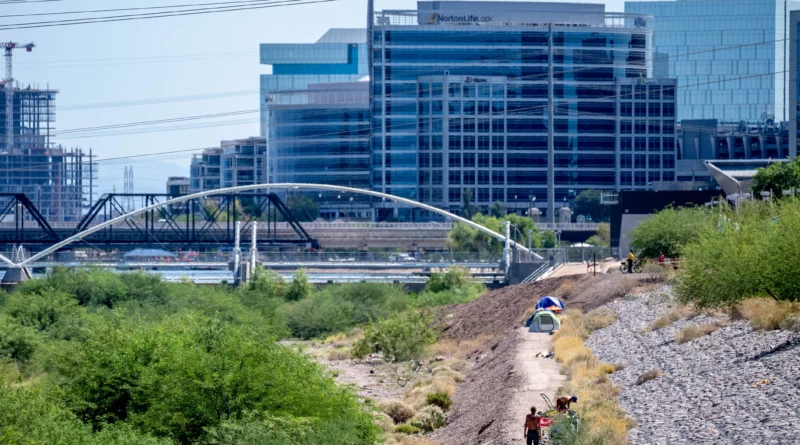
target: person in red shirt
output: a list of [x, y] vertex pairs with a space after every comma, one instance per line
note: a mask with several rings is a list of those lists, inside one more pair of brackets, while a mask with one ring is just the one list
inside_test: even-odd
[[658, 260], [659, 265], [662, 265], [662, 267], [665, 263], [665, 256], [662, 251], [662, 253], [660, 253]]
[[541, 437], [541, 417], [537, 415], [536, 407], [531, 407], [531, 413], [526, 416], [524, 427], [524, 435], [527, 445], [539, 445]]

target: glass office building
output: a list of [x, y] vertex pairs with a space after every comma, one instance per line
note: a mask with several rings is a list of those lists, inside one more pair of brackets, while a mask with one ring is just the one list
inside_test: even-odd
[[793, 159], [797, 157], [798, 140], [798, 131], [800, 131], [800, 96], [800, 78], [797, 71], [800, 70], [800, 44], [798, 44], [798, 38], [800, 35], [800, 11], [792, 11], [790, 18], [790, 62], [789, 67], [790, 89], [789, 98], [790, 102], [789, 131], [789, 157]]
[[786, 120], [789, 103], [789, 84], [788, 80], [789, 60], [788, 42], [790, 30], [787, 25], [790, 11], [800, 9], [800, 3], [784, 0], [677, 0], [673, 1], [643, 1], [625, 2], [625, 13], [648, 14], [654, 17], [652, 27], [655, 32], [655, 50], [656, 67], [664, 66], [655, 72], [655, 77], [666, 76], [678, 79], [678, 119], [717, 119], [724, 122]]
[[276, 101], [271, 104], [269, 112], [269, 143], [268, 155], [273, 168], [272, 176], [275, 183], [316, 183], [370, 189], [369, 110], [369, 82], [354, 82], [353, 83], [312, 85], [305, 91], [284, 91], [276, 94]]
[[[376, 11], [371, 33], [372, 61], [372, 186], [376, 190], [416, 200], [455, 212], [462, 206], [463, 193], [469, 188], [475, 202], [485, 209], [495, 200], [526, 209], [533, 196], [548, 218], [555, 217], [555, 207], [585, 190], [646, 187], [650, 181], [674, 179], [674, 81], [646, 81], [652, 72], [652, 17], [644, 15], [605, 13], [603, 5], [506, 2], [419, 2], [417, 11]], [[427, 216], [398, 209], [401, 220]]]
[[272, 73], [261, 76], [260, 84], [261, 96], [261, 137], [267, 136], [268, 106], [276, 91], [306, 89], [310, 84], [347, 82], [356, 81], [368, 75], [368, 55], [365, 29], [330, 29], [315, 44], [261, 44], [260, 49], [261, 65], [271, 65]]

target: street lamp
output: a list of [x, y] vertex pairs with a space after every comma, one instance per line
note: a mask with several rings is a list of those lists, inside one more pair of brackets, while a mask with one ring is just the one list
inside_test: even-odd
[[338, 219], [340, 210], [341, 195], [337, 195], [337, 200], [336, 213], [335, 220]]
[[532, 195], [530, 196], [530, 200], [529, 211], [528, 216], [531, 217], [533, 216], [532, 210], [534, 205], [535, 205], [536, 197]]

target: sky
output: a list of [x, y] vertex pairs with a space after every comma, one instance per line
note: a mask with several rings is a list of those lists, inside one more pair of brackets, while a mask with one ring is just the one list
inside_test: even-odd
[[[35, 42], [34, 52], [14, 52], [14, 78], [23, 83], [58, 89], [55, 131], [259, 109], [259, 75], [269, 73], [269, 68], [259, 64], [258, 50], [261, 43], [313, 43], [330, 27], [356, 28], [365, 26], [366, 0], [338, 0], [333, 2], [191, 16], [39, 28], [0, 30], [0, 41]], [[217, 147], [220, 141], [259, 135], [258, 112], [233, 116], [113, 131], [111, 135], [90, 137], [86, 134], [57, 137], [53, 140], [65, 146], [91, 150], [100, 162], [95, 194], [122, 190], [124, 166], [133, 166], [135, 193], [164, 192], [166, 176], [189, 176], [190, 152], [116, 160], [111, 158]], [[122, 14], [126, 13], [9, 17], [14, 15], [220, 2], [225, 0], [52, 0], [11, 3], [0, 1], [0, 26], [63, 19]], [[415, 0], [376, 0], [376, 9], [415, 9]], [[583, 3], [606, 3], [606, 11], [624, 11], [624, 0], [594, 1], [588, 0]], [[142, 133], [142, 128], [169, 130]], [[185, 100], [163, 100], [178, 97]]]

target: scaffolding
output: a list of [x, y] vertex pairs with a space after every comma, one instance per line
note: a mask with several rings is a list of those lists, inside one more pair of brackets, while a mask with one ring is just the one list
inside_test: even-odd
[[[0, 193], [25, 193], [48, 221], [55, 222], [81, 221], [84, 209], [93, 198], [92, 192], [97, 173], [97, 166], [90, 151], [87, 155], [80, 149], [62, 147], [51, 142], [51, 134], [55, 120], [55, 97], [58, 91], [29, 86], [24, 89], [17, 86], [13, 89], [12, 125], [7, 125], [8, 114], [4, 108], [0, 113]], [[0, 211], [12, 202], [0, 196]], [[6, 89], [1, 89], [0, 94], [0, 104], [5, 102]], [[7, 138], [7, 128], [13, 128], [13, 137]]]

